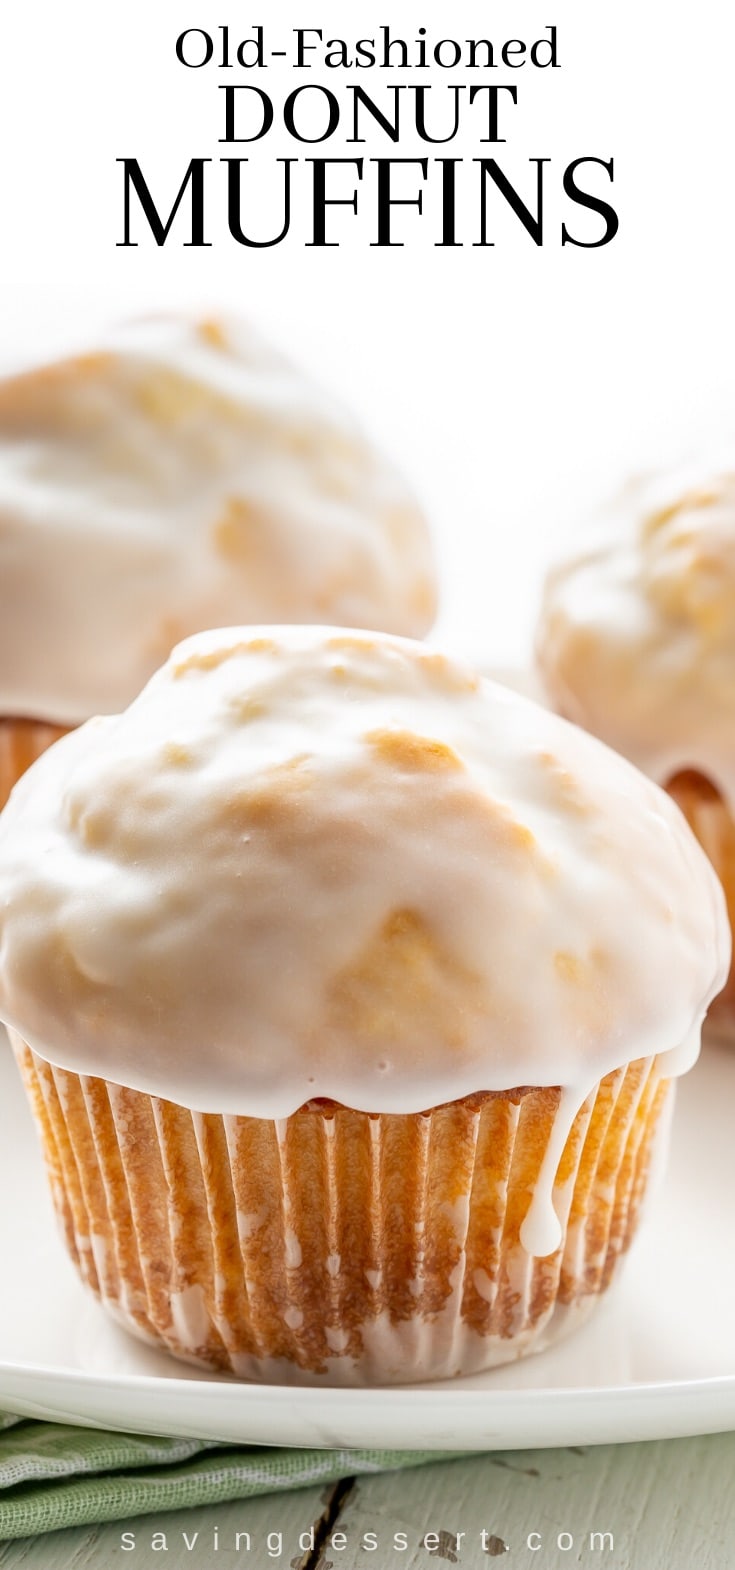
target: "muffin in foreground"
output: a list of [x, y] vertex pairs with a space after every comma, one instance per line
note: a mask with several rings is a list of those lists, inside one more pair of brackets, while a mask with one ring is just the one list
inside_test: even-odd
[[94, 720], [50, 749], [20, 782], [0, 819], [0, 1004], [35, 1111], [64, 1237], [85, 1281], [120, 1321], [184, 1358], [246, 1377], [356, 1383], [440, 1377], [487, 1367], [542, 1347], [586, 1314], [613, 1277], [637, 1226], [655, 1151], [665, 1132], [674, 1078], [696, 1058], [702, 1014], [726, 976], [730, 942], [720, 884], [673, 802], [627, 763], [558, 718], [421, 645], [380, 635], [297, 627], [221, 630], [186, 640], [124, 715]]
[[82, 355], [0, 380], [0, 806], [23, 768], [61, 733], [96, 714], [115, 712], [129, 703], [181, 637], [205, 628], [248, 622], [336, 622], [420, 637], [430, 628], [435, 609], [434, 575], [426, 522], [404, 482], [340, 408], [240, 322], [171, 318], [130, 323]]
[[[725, 889], [731, 924], [735, 923], [735, 466], [713, 461], [659, 475], [630, 485], [583, 547], [554, 568], [547, 579], [537, 638], [538, 663], [547, 692], [558, 711], [616, 748], [672, 794], [713, 863]], [[731, 973], [714, 1011], [720, 1021], [735, 1027], [735, 971]]]

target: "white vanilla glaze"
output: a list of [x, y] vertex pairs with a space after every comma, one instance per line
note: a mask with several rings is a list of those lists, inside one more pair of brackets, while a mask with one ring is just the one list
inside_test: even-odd
[[90, 352], [0, 381], [0, 713], [71, 724], [127, 705], [180, 638], [203, 628], [250, 622], [335, 622], [421, 636], [433, 621], [436, 595], [425, 520], [403, 482], [340, 408], [240, 322], [171, 318], [140, 321], [121, 328]]
[[123, 715], [94, 720], [53, 748], [20, 783], [0, 821], [0, 992], [3, 1017], [58, 1064], [167, 1095], [199, 1109], [285, 1116], [311, 1096], [327, 1095], [367, 1110], [416, 1110], [473, 1090], [588, 1082], [629, 1059], [676, 1047], [689, 1034], [723, 977], [728, 945], [718, 881], [672, 803], [624, 761], [545, 711], [415, 643], [337, 629], [269, 627], [212, 631], [184, 642]]
[[681, 1073], [697, 1057], [701, 1017], [726, 977], [731, 946], [720, 884], [680, 814], [666, 794], [600, 743], [529, 701], [408, 640], [324, 628], [266, 627], [209, 632], [183, 642], [124, 714], [93, 720], [52, 747], [20, 781], [0, 818], [0, 1017], [41, 1055], [64, 1069], [103, 1077], [202, 1111], [284, 1118], [316, 1096], [372, 1112], [417, 1112], [477, 1091], [561, 1085], [560, 1109], [522, 1242], [531, 1253], [549, 1253], [560, 1241], [551, 1193], [570, 1124], [602, 1076], [632, 1060], [667, 1053], [667, 1073]]
[[622, 752], [659, 783], [666, 784], [682, 769], [695, 769], [708, 777], [735, 811], [735, 461], [712, 461], [631, 483], [577, 551], [553, 569], [547, 580], [537, 640], [538, 661], [549, 695], [560, 711]]

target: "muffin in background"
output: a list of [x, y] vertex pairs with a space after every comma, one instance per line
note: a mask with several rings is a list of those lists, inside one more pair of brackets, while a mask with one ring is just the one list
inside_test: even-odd
[[403, 481], [339, 405], [236, 319], [195, 320], [171, 316], [123, 325], [88, 352], [0, 380], [0, 807], [27, 763], [66, 730], [96, 714], [114, 712], [129, 703], [180, 638], [207, 627], [249, 622], [334, 622], [422, 637], [433, 621], [436, 595], [430, 542], [424, 516]]
[[[629, 485], [577, 551], [556, 565], [547, 577], [536, 642], [538, 667], [553, 707], [625, 755], [673, 796], [713, 863], [724, 887], [731, 923], [735, 923], [735, 458], [665, 472]], [[735, 974], [731, 974], [713, 1012], [719, 1023], [735, 1027]]]
[[696, 1058], [702, 1014], [726, 976], [730, 943], [720, 885], [672, 801], [622, 759], [550, 713], [415, 642], [335, 629], [262, 627], [210, 632], [185, 641], [123, 715], [94, 720], [53, 746], [22, 779], [0, 819], [0, 1002], [40, 1130], [55, 1203], [69, 1250], [87, 1284], [124, 1325], [188, 1360], [250, 1378], [382, 1384], [467, 1373], [540, 1349], [585, 1317], [615, 1275], [639, 1223], [654, 1154], [665, 1138], [675, 1079]]

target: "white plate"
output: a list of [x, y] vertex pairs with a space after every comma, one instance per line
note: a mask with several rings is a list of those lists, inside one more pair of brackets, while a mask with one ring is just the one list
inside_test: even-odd
[[735, 1161], [731, 1111], [735, 1103], [735, 1049], [708, 1042], [697, 1068], [680, 1085], [669, 1170], [623, 1278], [591, 1321], [558, 1348], [489, 1374], [426, 1386], [372, 1390], [306, 1389], [241, 1384], [200, 1375], [128, 1338], [82, 1290], [56, 1233], [36, 1141], [9, 1049], [0, 1030], [0, 1406], [30, 1416], [162, 1434], [189, 1435], [255, 1444], [462, 1450], [593, 1443], [679, 1436], [735, 1428], [735, 1251], [732, 1247]]

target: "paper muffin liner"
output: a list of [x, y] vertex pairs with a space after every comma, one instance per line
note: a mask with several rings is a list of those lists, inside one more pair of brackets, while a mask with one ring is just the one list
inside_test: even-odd
[[5, 804], [13, 787], [24, 773], [48, 747], [67, 733], [68, 727], [62, 727], [54, 724], [10, 717], [0, 719], [0, 811]]
[[188, 1361], [256, 1379], [355, 1384], [438, 1378], [483, 1369], [545, 1346], [587, 1313], [609, 1284], [636, 1231], [655, 1146], [673, 1090], [657, 1059], [639, 1061], [603, 1079], [573, 1122], [554, 1182], [553, 1202], [562, 1230], [562, 1245], [548, 1258], [532, 1258], [521, 1245], [520, 1234], [562, 1098], [558, 1089], [528, 1089], [472, 1096], [417, 1115], [369, 1115], [327, 1103], [311, 1103], [283, 1121], [196, 1114], [165, 1100], [51, 1067], [14, 1036], [13, 1043], [41, 1133], [54, 1199], [67, 1246], [85, 1283], [126, 1327]]
[[[735, 936], [735, 820], [727, 805], [713, 784], [696, 771], [690, 770], [679, 773], [666, 788], [683, 813], [689, 825], [711, 862], [723, 886], [731, 929]], [[709, 1017], [722, 1031], [735, 1034], [735, 957], [725, 987], [710, 1007]]]

